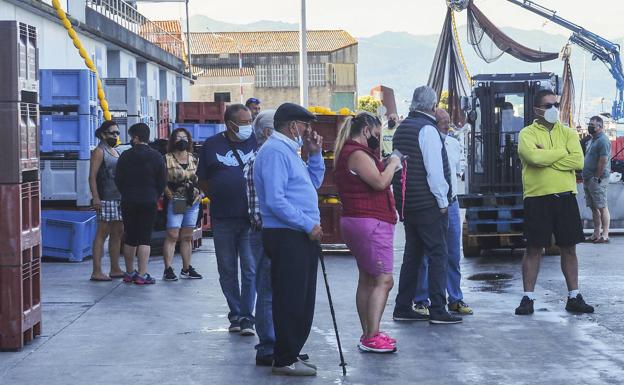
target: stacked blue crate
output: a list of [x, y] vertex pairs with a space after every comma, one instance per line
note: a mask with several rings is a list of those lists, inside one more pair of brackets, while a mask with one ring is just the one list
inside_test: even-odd
[[97, 141], [93, 134], [102, 117], [98, 107], [96, 74], [88, 69], [67, 70], [63, 69], [41, 69], [40, 74], [41, 138], [40, 151], [49, 155], [65, 154], [70, 158], [85, 160], [89, 159], [91, 150], [97, 145]]
[[91, 205], [87, 173], [91, 151], [97, 146], [98, 140], [95, 136], [95, 131], [103, 120], [102, 111], [98, 108], [97, 85], [97, 78], [95, 73], [87, 69], [40, 69], [40, 138], [42, 189], [48, 192], [41, 197], [45, 206], [64, 202], [79, 207]]

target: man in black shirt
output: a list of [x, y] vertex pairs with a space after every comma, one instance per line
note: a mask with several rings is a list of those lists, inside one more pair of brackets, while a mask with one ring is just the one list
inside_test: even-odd
[[[146, 272], [149, 257], [151, 250], [150, 246], [151, 236], [156, 214], [156, 204], [163, 192], [166, 184], [166, 168], [163, 158], [160, 153], [148, 146], [150, 131], [149, 127], [142, 122], [129, 127], [128, 134], [131, 138], [132, 148], [122, 153], [117, 164], [115, 182], [121, 194], [121, 206], [124, 225], [124, 244], [123, 251], [126, 267], [123, 280], [127, 283], [133, 282], [139, 285], [152, 284], [156, 281]], [[134, 268], [134, 258], [138, 254], [138, 272]]]

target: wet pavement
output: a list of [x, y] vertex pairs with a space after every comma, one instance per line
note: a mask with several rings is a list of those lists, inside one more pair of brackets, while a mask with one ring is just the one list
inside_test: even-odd
[[[271, 377], [269, 369], [254, 366], [256, 337], [243, 337], [227, 332], [227, 307], [220, 290], [212, 241], [208, 238], [194, 257], [194, 265], [206, 278], [200, 281], [157, 282], [154, 286], [139, 287], [118, 282], [96, 283], [88, 281], [92, 263], [44, 263], [43, 268], [43, 335], [21, 351], [0, 353], [0, 384], [240, 384], [571, 384], [624, 384], [624, 251], [624, 237], [614, 237], [609, 245], [579, 245], [581, 290], [588, 302], [597, 307], [594, 315], [570, 315], [564, 309], [567, 292], [557, 257], [544, 257], [537, 287], [536, 313], [532, 316], [519, 317], [512, 314], [522, 295], [520, 253], [501, 252], [462, 261], [464, 279], [462, 283], [465, 299], [475, 310], [475, 315], [465, 317], [462, 325], [433, 325], [426, 323], [396, 323], [390, 318], [397, 288], [394, 288], [381, 327], [398, 340], [398, 352], [389, 356], [358, 353], [356, 345], [361, 332], [354, 302], [357, 270], [352, 256], [340, 255], [325, 257], [348, 370], [346, 378], [341, 375], [331, 318], [321, 273], [319, 277], [314, 327], [304, 350], [319, 367], [317, 378], [295, 378]], [[399, 272], [403, 243], [402, 226], [398, 226], [395, 247], [395, 272]], [[159, 279], [162, 271], [162, 258], [152, 258], [150, 272]], [[180, 257], [175, 258], [176, 270], [181, 267]]]

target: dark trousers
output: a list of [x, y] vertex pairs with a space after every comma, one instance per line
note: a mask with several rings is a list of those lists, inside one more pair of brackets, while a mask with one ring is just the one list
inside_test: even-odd
[[306, 233], [287, 229], [263, 229], [263, 242], [266, 254], [271, 261], [271, 280], [273, 291], [273, 318], [275, 333], [274, 366], [286, 366], [295, 363], [310, 333], [314, 314], [318, 263], [320, 248], [319, 244], [310, 240]]
[[395, 310], [407, 311], [412, 307], [413, 299], [418, 287], [419, 271], [425, 255], [429, 256], [429, 272], [428, 277], [429, 297], [431, 301], [431, 306], [430, 310], [432, 314], [438, 314], [445, 311], [446, 299], [447, 269], [448, 269], [446, 234], [448, 227], [448, 214], [441, 214], [438, 207], [419, 211], [406, 212], [404, 221], [406, 244], [400, 274], [398, 294], [395, 303]]

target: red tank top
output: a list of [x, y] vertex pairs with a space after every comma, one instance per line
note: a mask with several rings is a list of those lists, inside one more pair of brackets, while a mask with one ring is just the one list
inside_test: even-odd
[[389, 187], [382, 191], [376, 191], [358, 176], [353, 174], [349, 169], [348, 164], [348, 160], [351, 154], [356, 151], [363, 151], [373, 159], [377, 167], [380, 172], [384, 170], [384, 165], [367, 146], [364, 146], [352, 140], [348, 140], [340, 152], [334, 173], [338, 193], [343, 206], [343, 217], [375, 218], [392, 224], [397, 223], [395, 203], [393, 195]]

